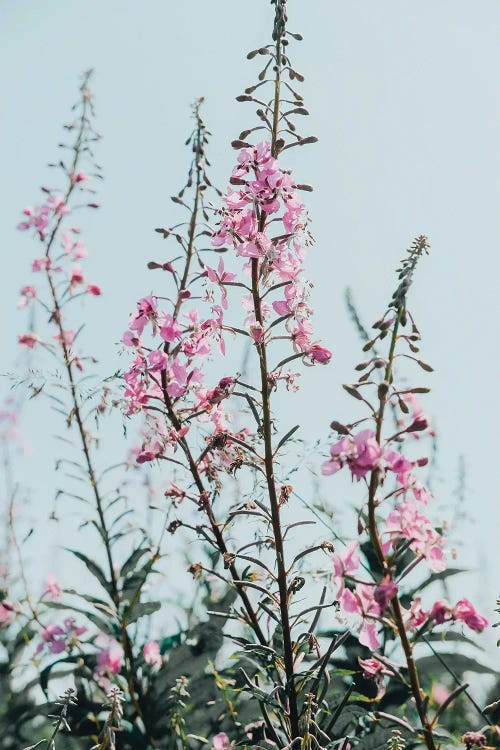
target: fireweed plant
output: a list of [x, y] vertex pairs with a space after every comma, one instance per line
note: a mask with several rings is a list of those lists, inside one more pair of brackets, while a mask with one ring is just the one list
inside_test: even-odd
[[[298, 133], [296, 120], [308, 114], [297, 86], [304, 78], [292, 65], [288, 47], [301, 36], [287, 30], [286, 0], [274, 0], [273, 41], [247, 55], [266, 61], [257, 79], [237, 100], [256, 104], [258, 122], [233, 141], [235, 164], [224, 194], [211, 184], [207, 154], [210, 135], [201, 116], [202, 99], [193, 105], [194, 128], [186, 143], [193, 153], [185, 185], [172, 200], [186, 216], [178, 224], [155, 230], [176, 249], [166, 260], [149, 262], [159, 288], [139, 298], [122, 339], [125, 360], [121, 396], [111, 394], [114, 384], [95, 385], [91, 357], [82, 356], [74, 300], [101, 295], [100, 286], [87, 279], [83, 266], [87, 251], [75, 217], [84, 207], [97, 208], [94, 188], [101, 174], [92, 153], [97, 140], [89, 72], [82, 83], [66, 157], [56, 165], [63, 177], [63, 189], [44, 189], [43, 204], [26, 208], [19, 229], [33, 234], [41, 248], [31, 266], [37, 282], [22, 288], [20, 307], [36, 306], [48, 322], [43, 331], [28, 330], [18, 337], [22, 347], [54, 357], [59, 369], [56, 387], [34, 387], [34, 393], [47, 392], [79, 446], [80, 460], [64, 457], [80, 487], [64, 493], [91, 509], [87, 522], [96, 531], [96, 553], [68, 550], [86, 566], [100, 592], [68, 590], [51, 574], [38, 598], [29, 594], [25, 575], [17, 599], [6, 593], [0, 604], [1, 632], [23, 646], [23, 655], [9, 657], [8, 670], [15, 671], [29, 657], [48, 701], [56, 683], [70, 682], [55, 711], [45, 706], [54, 726], [40, 727], [30, 703], [17, 712], [7, 748], [28, 738], [32, 746], [94, 748], [308, 748], [440, 747], [462, 741], [467, 748], [498, 743], [495, 701], [482, 710], [461, 677], [466, 670], [490, 671], [470, 657], [444, 652], [441, 639], [475, 647], [457, 627], [481, 633], [488, 624], [468, 600], [428, 599], [428, 586], [458, 572], [446, 567], [445, 536], [426, 515], [433, 497], [420, 476], [427, 462], [424, 440], [434, 432], [417, 398], [429, 389], [399, 379], [404, 362], [431, 371], [418, 356], [420, 335], [406, 302], [417, 265], [430, 248], [426, 237], [417, 237], [401, 264], [396, 292], [364, 349], [368, 358], [358, 365], [359, 381], [344, 387], [367, 412], [352, 422], [331, 424], [337, 435], [322, 474], [351, 473], [359, 498], [357, 538], [343, 544], [334, 528], [329, 538], [307, 545], [303, 529], [321, 515], [317, 510], [301, 519], [286, 457], [299, 426], [280, 429], [272, 400], [279, 389], [294, 395], [302, 368], [329, 364], [333, 354], [314, 337], [310, 285], [305, 276], [305, 259], [312, 242], [303, 194], [312, 188], [296, 180], [287, 166], [288, 150], [317, 140]], [[137, 426], [142, 438], [125, 463], [147, 473], [162, 468], [163, 514], [152, 539], [131, 521], [122, 489], [111, 490], [98, 460], [95, 427], [112, 406], [121, 406], [128, 422]], [[153, 640], [150, 622], [161, 624], [161, 602], [148, 597], [159, 572], [171, 576], [172, 560], [163, 566], [174, 533], [199, 551], [189, 566], [202, 600], [179, 633]], [[232, 352], [244, 353], [244, 366], [231, 365]], [[446, 719], [458, 704], [460, 718]]]

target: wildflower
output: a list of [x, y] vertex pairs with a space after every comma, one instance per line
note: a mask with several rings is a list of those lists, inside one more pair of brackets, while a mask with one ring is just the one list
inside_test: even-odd
[[55, 576], [51, 572], [46, 576], [45, 588], [42, 594], [42, 598], [47, 596], [53, 601], [57, 602], [61, 600], [62, 591], [60, 586]]
[[488, 620], [482, 616], [478, 614], [474, 607], [468, 599], [464, 598], [459, 601], [452, 610], [452, 616], [454, 620], [464, 622], [468, 627], [477, 632], [482, 632], [488, 624]]
[[160, 667], [162, 663], [162, 657], [160, 651], [160, 647], [157, 641], [150, 641], [144, 645], [143, 652], [145, 662], [151, 666]]
[[41, 339], [38, 335], [31, 332], [27, 332], [29, 333], [22, 334], [18, 336], [18, 343], [28, 348], [33, 349], [37, 344], [41, 343]]

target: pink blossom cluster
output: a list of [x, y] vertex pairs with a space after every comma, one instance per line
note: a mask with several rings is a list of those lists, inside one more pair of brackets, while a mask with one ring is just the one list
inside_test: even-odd
[[[24, 308], [37, 301], [47, 310], [51, 311], [51, 320], [58, 328], [58, 333], [52, 337], [58, 346], [64, 349], [71, 363], [82, 369], [81, 359], [71, 350], [78, 331], [64, 328], [60, 309], [68, 302], [82, 294], [98, 296], [102, 293], [99, 286], [86, 280], [80, 261], [87, 256], [87, 250], [83, 241], [79, 238], [81, 231], [78, 227], [72, 226], [63, 231], [63, 219], [70, 214], [71, 208], [62, 196], [49, 194], [45, 203], [35, 208], [28, 206], [22, 211], [27, 218], [18, 225], [18, 229], [26, 231], [34, 229], [45, 250], [44, 255], [33, 260], [31, 265], [32, 273], [43, 273], [47, 280], [51, 299], [47, 300], [40, 297], [40, 290], [32, 284], [26, 285], [21, 288], [18, 307]], [[49, 342], [45, 341], [37, 334], [31, 331], [18, 335], [18, 341], [22, 346], [32, 349], [38, 345], [50, 346]], [[78, 172], [74, 183], [89, 179], [83, 172]], [[58, 245], [58, 231], [62, 231], [58, 255], [55, 249]]]
[[[333, 577], [341, 614], [349, 618], [354, 617], [361, 644], [374, 651], [381, 647], [379, 632], [382, 623], [390, 614], [389, 609], [392, 599], [398, 595], [398, 583], [387, 574], [380, 583], [359, 580], [358, 575], [361, 563], [358, 541], [353, 541], [340, 553], [333, 556]], [[405, 615], [406, 626], [412, 631], [425, 626], [430, 628], [445, 623], [461, 622], [479, 633], [488, 625], [487, 620], [479, 614], [467, 599], [461, 599], [452, 609], [446, 600], [438, 600], [429, 611], [422, 609], [420, 597], [415, 597]]]
[[28, 206], [23, 209], [23, 213], [26, 218], [18, 224], [18, 229], [24, 231], [34, 229], [37, 233], [42, 242], [53, 228], [56, 222], [66, 215], [70, 213], [70, 208], [62, 196], [50, 194], [47, 198], [46, 202], [40, 206]]
[[[126, 414], [145, 412], [146, 425], [141, 446], [134, 450], [136, 461], [142, 463], [159, 458], [171, 458], [194, 425], [202, 428], [205, 444], [197, 470], [213, 475], [220, 470], [231, 470], [241, 459], [241, 443], [249, 444], [253, 436], [247, 428], [231, 431], [231, 413], [224, 407], [238, 384], [238, 376], [225, 376], [215, 386], [205, 383], [204, 364], [207, 359], [226, 352], [226, 336], [239, 331], [224, 320], [228, 310], [228, 290], [231, 286], [248, 287], [234, 272], [228, 271], [221, 257], [215, 267], [203, 261], [203, 273], [177, 273], [174, 262], [162, 266], [171, 274], [178, 290], [176, 296], [163, 306], [154, 294], [139, 299], [122, 339], [124, 345], [135, 350], [135, 357], [124, 375]], [[304, 204], [299, 200], [295, 183], [271, 155], [270, 143], [262, 143], [256, 147], [241, 149], [231, 180], [238, 184], [238, 190], [229, 189], [225, 197], [220, 221], [211, 241], [218, 252], [227, 244], [236, 249], [236, 256], [245, 259], [244, 273], [250, 274], [257, 263], [259, 321], [257, 317], [254, 293], [245, 294], [241, 300], [247, 332], [257, 344], [270, 341], [271, 335], [263, 326], [273, 312], [287, 324], [287, 336], [278, 336], [292, 341], [297, 354], [309, 363], [327, 363], [332, 355], [312, 339], [308, 293], [309, 284], [302, 278], [302, 264], [308, 239]], [[297, 375], [279, 367], [268, 375], [273, 389], [282, 380], [294, 391]], [[275, 286], [283, 291], [284, 299], [267, 304], [261, 297]], [[200, 305], [200, 296], [194, 297], [193, 283], [202, 280], [207, 290]], [[281, 234], [271, 239], [268, 229], [275, 224], [280, 224]]]
[[43, 628], [41, 633], [42, 643], [39, 644], [36, 651], [37, 654], [47, 649], [51, 654], [57, 654], [68, 651], [71, 651], [73, 647], [79, 643], [80, 636], [88, 630], [85, 626], [77, 626], [73, 617], [69, 617], [64, 620], [62, 625], [49, 625]]
[[[260, 344], [270, 333], [263, 325], [273, 312], [285, 320], [287, 331], [296, 352], [301, 353], [306, 362], [326, 364], [331, 360], [331, 352], [313, 340], [313, 330], [310, 318], [312, 312], [308, 300], [310, 284], [303, 277], [303, 263], [310, 237], [307, 231], [307, 216], [304, 204], [298, 195], [297, 186], [289, 172], [281, 168], [277, 159], [272, 156], [270, 143], [264, 142], [256, 146], [240, 149], [230, 182], [238, 189], [229, 188], [224, 197], [225, 208], [221, 209], [221, 218], [212, 240], [215, 249], [234, 247], [237, 256], [246, 259], [245, 272], [251, 274], [252, 260], [257, 261], [258, 280], [266, 288], [279, 285], [283, 293], [283, 298], [261, 306], [263, 324], [256, 319], [252, 295], [244, 297], [242, 302], [247, 311], [245, 322], [249, 335]], [[221, 288], [221, 306], [227, 306], [223, 280], [220, 271], [209, 269], [208, 278]], [[270, 237], [271, 226], [276, 234]]]
[[[431, 522], [419, 509], [418, 505], [427, 505], [430, 495], [413, 473], [414, 469], [427, 465], [428, 459], [424, 457], [411, 462], [401, 453], [391, 449], [389, 445], [379, 445], [373, 430], [366, 429], [353, 436], [349, 434], [330, 447], [331, 458], [323, 464], [322, 471], [324, 475], [332, 475], [347, 465], [354, 479], [361, 479], [374, 470], [378, 470], [383, 476], [388, 472], [394, 473], [397, 486], [394, 496], [403, 498], [389, 514], [381, 533], [383, 541], [383, 551], [385, 555], [399, 543], [404, 540], [410, 540], [410, 547], [417, 555], [425, 559], [433, 572], [439, 572], [445, 569], [446, 563], [443, 550], [444, 540], [442, 536], [434, 527]], [[412, 500], [406, 495], [411, 492]]]
[[[184, 313], [183, 306], [190, 296], [179, 293], [176, 316], [158, 309], [158, 300], [153, 294], [138, 301], [136, 313], [131, 316], [129, 326], [122, 339], [124, 344], [135, 349], [135, 357], [124, 376], [126, 385], [124, 397], [129, 415], [141, 411], [145, 411], [145, 426], [142, 445], [133, 451], [137, 462], [142, 463], [162, 457], [171, 457], [177, 450], [179, 441], [186, 437], [194, 423], [205, 428], [207, 445], [212, 444], [218, 435], [224, 435], [224, 448], [226, 453], [231, 442], [230, 417], [224, 408], [224, 401], [231, 395], [236, 380], [231, 377], [222, 378], [214, 388], [208, 388], [205, 384], [202, 366], [205, 359], [215, 352], [224, 353], [222, 326], [216, 317], [201, 320], [197, 309], [193, 307]], [[200, 471], [207, 470], [211, 461], [208, 454], [199, 466]], [[147, 327], [152, 341], [149, 346], [142, 342]], [[165, 412], [171, 410], [167, 420], [157, 414], [158, 408]], [[175, 428], [170, 419], [174, 410], [179, 423]], [[215, 316], [220, 315], [221, 309], [214, 306]], [[159, 341], [157, 348], [152, 348], [155, 339]]]
[[96, 667], [94, 675], [97, 682], [104, 690], [109, 690], [111, 686], [110, 677], [120, 673], [123, 663], [123, 649], [116, 639], [110, 636], [100, 633], [95, 640], [95, 644], [99, 650], [97, 653]]

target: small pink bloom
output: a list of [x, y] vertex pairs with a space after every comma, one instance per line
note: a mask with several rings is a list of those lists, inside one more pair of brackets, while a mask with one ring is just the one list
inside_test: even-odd
[[36, 334], [29, 332], [18, 336], [18, 343], [28, 348], [33, 349], [35, 345], [41, 343], [41, 338]]
[[227, 750], [230, 746], [230, 742], [228, 736], [223, 731], [214, 736], [212, 741], [213, 743], [213, 750]]
[[92, 284], [88, 284], [87, 287], [86, 292], [89, 294], [96, 296], [100, 296], [101, 294], [101, 289], [98, 285]]
[[73, 288], [84, 282], [84, 276], [82, 268], [79, 264], [75, 264], [71, 269], [70, 284], [72, 288]]
[[123, 652], [121, 647], [117, 641], [111, 637], [100, 635], [96, 640], [96, 644], [102, 648], [97, 655], [97, 667], [96, 671], [99, 676], [106, 674], [118, 674], [121, 670], [123, 659]]
[[341, 596], [344, 590], [344, 578], [353, 574], [358, 570], [360, 563], [360, 558], [358, 552], [358, 541], [355, 540], [348, 544], [343, 552], [333, 556], [332, 560], [334, 569], [334, 580], [337, 587], [337, 599]]
[[71, 179], [74, 184], [77, 184], [84, 181], [88, 181], [90, 179], [88, 175], [84, 172], [80, 171], [75, 174], [71, 174]]
[[144, 658], [145, 662], [150, 665], [156, 667], [160, 667], [162, 663], [162, 657], [160, 651], [160, 647], [157, 641], [151, 641], [146, 643], [143, 650]]
[[406, 622], [408, 628], [415, 630], [425, 623], [430, 618], [430, 612], [423, 609], [421, 605], [421, 597], [417, 597], [411, 602], [409, 613]]
[[76, 337], [76, 330], [63, 330], [62, 333], [63, 334], [59, 333], [53, 338], [57, 341], [62, 345], [64, 344], [67, 347], [71, 347]]
[[321, 364], [328, 364], [332, 357], [332, 352], [325, 348], [317, 344], [313, 344], [307, 353], [311, 358], [313, 362]]
[[67, 204], [62, 196], [56, 196], [50, 195], [47, 200], [47, 206], [53, 211], [55, 215], [62, 216], [69, 214], [71, 212], [71, 208]]
[[61, 588], [55, 576], [51, 572], [46, 576], [45, 588], [42, 594], [42, 597], [48, 596], [52, 601], [60, 601], [62, 593]]
[[445, 598], [441, 600], [437, 600], [434, 604], [431, 611], [431, 616], [436, 624], [441, 624], [450, 619], [451, 615], [451, 609], [449, 603]]
[[477, 632], [482, 632], [488, 624], [488, 620], [477, 613], [474, 607], [468, 599], [464, 598], [459, 601], [452, 610], [453, 619], [463, 622], [471, 629]]
[[391, 671], [381, 662], [375, 658], [371, 658], [364, 660], [358, 658], [359, 664], [363, 671], [363, 676], [367, 679], [372, 679], [377, 680], [386, 675], [390, 675]]
[[21, 296], [18, 302], [18, 306], [19, 308], [27, 306], [29, 302], [37, 297], [37, 293], [35, 287], [31, 286], [24, 286], [21, 290]]
[[265, 334], [265, 332], [263, 327], [260, 323], [256, 322], [249, 325], [249, 332], [252, 339], [257, 343], [263, 343]]
[[32, 272], [38, 272], [49, 269], [51, 264], [51, 259], [47, 256], [43, 256], [42, 258], [34, 259], [32, 262]]

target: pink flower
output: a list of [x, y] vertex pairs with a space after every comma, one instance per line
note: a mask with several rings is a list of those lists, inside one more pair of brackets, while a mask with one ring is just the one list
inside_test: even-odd
[[162, 663], [162, 657], [160, 651], [160, 647], [157, 641], [150, 641], [144, 645], [143, 652], [145, 662], [150, 665], [156, 667], [160, 667]]
[[230, 742], [228, 736], [223, 731], [213, 737], [213, 750], [227, 750], [230, 746]]
[[329, 475], [335, 473], [347, 464], [349, 467], [353, 476], [359, 479], [363, 477], [377, 465], [382, 456], [382, 451], [378, 443], [375, 438], [375, 433], [371, 430], [367, 429], [360, 432], [357, 435], [344, 437], [330, 448], [331, 457], [329, 461], [325, 462], [322, 467], [322, 474]]
[[105, 636], [101, 634], [96, 640], [96, 644], [101, 648], [97, 655], [97, 666], [96, 673], [100, 676], [107, 674], [118, 674], [121, 670], [123, 659], [123, 652], [121, 647], [115, 639], [109, 636]]
[[464, 598], [459, 601], [452, 610], [452, 615], [455, 620], [463, 622], [470, 628], [477, 632], [482, 632], [488, 625], [488, 620], [477, 613], [474, 607], [468, 599]]
[[208, 279], [219, 286], [221, 291], [221, 304], [223, 309], [227, 309], [228, 305], [227, 300], [227, 292], [224, 285], [229, 282], [236, 280], [236, 274], [225, 271], [222, 257], [221, 256], [217, 270], [213, 269], [209, 266], [205, 266]]
[[71, 212], [71, 208], [67, 204], [62, 196], [56, 196], [50, 195], [47, 200], [47, 206], [53, 211], [55, 215], [62, 216], [69, 214]]
[[64, 344], [67, 347], [71, 347], [76, 337], [77, 332], [74, 330], [63, 330], [62, 333], [63, 334], [59, 333], [53, 338], [57, 341], [62, 345]]
[[407, 500], [397, 505], [395, 509], [388, 514], [384, 533], [389, 535], [389, 540], [383, 543], [384, 555], [400, 540], [405, 538], [411, 540], [410, 547], [415, 554], [420, 555], [426, 559], [430, 568], [434, 572], [442, 572], [446, 567], [446, 561], [443, 551], [444, 539], [436, 530], [428, 519], [419, 511], [415, 502]]
[[40, 653], [46, 646], [51, 654], [58, 654], [71, 649], [78, 643], [80, 636], [88, 629], [84, 626], [76, 627], [74, 618], [70, 617], [63, 620], [63, 627], [56, 625], [48, 625], [43, 629], [41, 634], [43, 642], [36, 648], [36, 653]]
[[51, 265], [50, 257], [46, 256], [38, 259], [34, 259], [32, 262], [32, 272], [38, 272], [49, 269]]
[[430, 616], [430, 612], [422, 608], [421, 603], [421, 597], [416, 597], [411, 603], [409, 612], [405, 623], [408, 628], [414, 630], [418, 628], [428, 620]]
[[132, 331], [136, 331], [140, 337], [149, 319], [154, 324], [156, 319], [157, 309], [157, 298], [153, 295], [148, 295], [150, 296], [140, 299], [137, 303], [137, 312], [132, 315], [129, 322], [129, 327]]
[[87, 181], [90, 179], [88, 175], [84, 172], [80, 171], [75, 174], [71, 174], [71, 180], [73, 184], [77, 184], [83, 181]]
[[377, 681], [385, 675], [390, 675], [391, 671], [381, 662], [375, 658], [371, 658], [364, 660], [358, 658], [359, 664], [363, 671], [363, 676], [367, 679], [373, 679]]
[[98, 285], [92, 284], [88, 284], [87, 287], [86, 292], [89, 294], [96, 296], [100, 296], [101, 294], [101, 289]]
[[28, 348], [33, 349], [35, 345], [41, 343], [41, 338], [36, 334], [29, 332], [18, 336], [18, 343]]
[[52, 601], [60, 601], [62, 593], [61, 588], [55, 576], [51, 572], [46, 576], [45, 588], [42, 594], [42, 598], [48, 595]]
[[439, 682], [435, 682], [432, 686], [431, 696], [434, 702], [440, 705], [450, 696], [451, 692], [446, 686]]
[[181, 330], [176, 320], [175, 321], [171, 314], [163, 313], [159, 316], [158, 322], [160, 326], [160, 335], [163, 340], [168, 343], [173, 343], [181, 334]]
[[82, 268], [79, 264], [75, 264], [71, 269], [70, 284], [71, 288], [73, 288], [84, 282], [84, 277]]
[[326, 364], [330, 362], [332, 356], [332, 352], [318, 344], [313, 344], [307, 353], [307, 354], [311, 359], [313, 363]]
[[37, 297], [37, 293], [35, 287], [31, 286], [24, 286], [21, 290], [21, 296], [18, 302], [18, 307], [21, 308], [27, 306], [29, 302]]
[[358, 546], [358, 542], [355, 540], [348, 544], [343, 552], [333, 556], [332, 560], [334, 569], [334, 581], [337, 587], [337, 598], [339, 598], [344, 590], [344, 578], [353, 574], [358, 570], [360, 563], [360, 558], [357, 552]]
[[377, 650], [380, 646], [380, 641], [377, 630], [377, 621], [380, 617], [381, 611], [380, 605], [374, 600], [374, 586], [362, 583], [358, 583], [354, 591], [347, 589], [344, 590], [340, 602], [341, 610], [345, 613], [357, 615], [361, 617], [361, 623], [359, 629], [359, 642], [373, 651]]
[[437, 600], [434, 604], [431, 611], [431, 617], [438, 625], [443, 623], [451, 618], [451, 609], [449, 603], [445, 598], [441, 600]]

